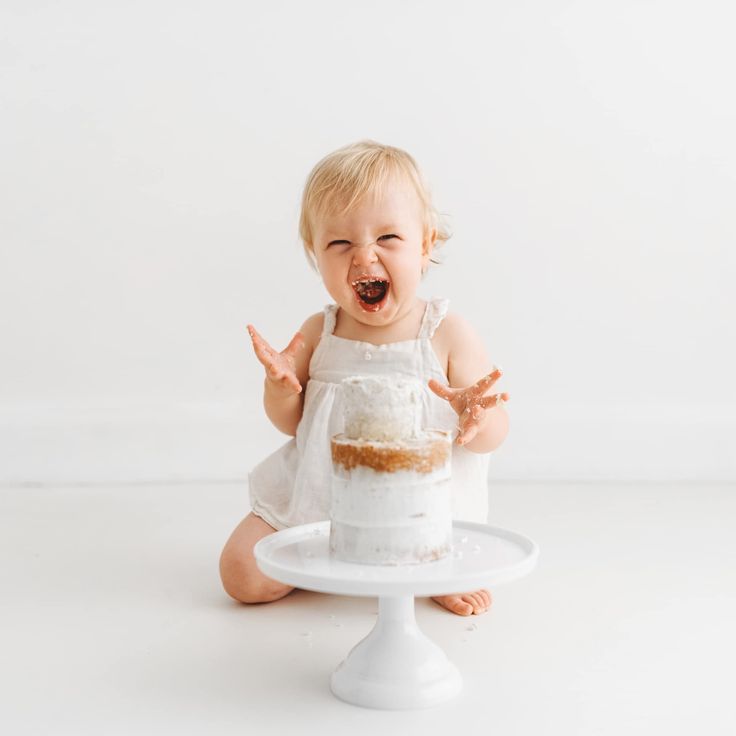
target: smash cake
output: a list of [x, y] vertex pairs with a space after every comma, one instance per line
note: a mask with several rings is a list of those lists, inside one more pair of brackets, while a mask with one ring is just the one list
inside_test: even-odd
[[442, 558], [450, 552], [452, 540], [451, 467], [451, 437], [448, 431], [421, 428], [422, 390], [417, 381], [392, 376], [353, 376], [343, 380], [344, 433], [331, 437], [332, 471], [330, 523], [330, 552], [335, 558], [345, 561], [379, 565], [400, 565], [421, 563]]

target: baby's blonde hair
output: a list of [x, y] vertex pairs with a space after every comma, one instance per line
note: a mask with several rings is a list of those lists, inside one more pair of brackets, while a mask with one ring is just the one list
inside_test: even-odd
[[308, 261], [316, 270], [316, 262], [314, 254], [313, 229], [315, 220], [326, 213], [339, 212], [343, 214], [359, 203], [368, 194], [380, 194], [387, 181], [395, 174], [402, 176], [414, 186], [422, 205], [425, 237], [433, 228], [437, 231], [436, 246], [442, 245], [451, 235], [442, 222], [439, 214], [432, 202], [429, 190], [413, 157], [402, 149], [378, 143], [371, 140], [363, 140], [343, 147], [327, 155], [317, 163], [308, 176], [303, 193], [299, 226], [299, 231]]

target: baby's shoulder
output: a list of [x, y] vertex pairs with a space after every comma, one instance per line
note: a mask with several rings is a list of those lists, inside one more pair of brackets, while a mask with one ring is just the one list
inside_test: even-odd
[[308, 317], [300, 328], [300, 331], [305, 339], [307, 346], [313, 350], [316, 346], [321, 336], [324, 324], [324, 312], [318, 312]]
[[489, 359], [482, 339], [479, 334], [469, 321], [456, 313], [449, 313], [439, 326], [435, 335], [440, 341], [438, 350], [447, 355], [447, 376], [451, 386], [460, 387], [472, 385], [480, 377], [492, 371], [492, 364]]
[[458, 313], [452, 310], [449, 310], [436, 329], [433, 341], [436, 344], [446, 347], [449, 351], [454, 344], [463, 343], [470, 341], [474, 342], [479, 339], [478, 333], [466, 319]]
[[450, 365], [457, 360], [462, 351], [469, 344], [477, 345], [473, 329], [463, 317], [456, 312], [448, 311], [437, 327], [431, 340], [433, 348], [445, 373], [449, 377]]

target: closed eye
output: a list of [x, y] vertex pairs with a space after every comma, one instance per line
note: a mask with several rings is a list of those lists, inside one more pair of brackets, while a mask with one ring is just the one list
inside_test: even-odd
[[[386, 234], [377, 238], [376, 242], [387, 241], [394, 239], [400, 239], [396, 234]], [[331, 241], [326, 245], [329, 247], [335, 245], [351, 245], [351, 241], [346, 240], [335, 240]]]

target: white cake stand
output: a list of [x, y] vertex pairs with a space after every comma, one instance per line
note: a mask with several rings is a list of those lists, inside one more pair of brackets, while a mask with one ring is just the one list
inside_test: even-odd
[[265, 537], [255, 545], [254, 551], [258, 566], [268, 577], [296, 587], [325, 593], [379, 597], [378, 619], [372, 631], [353, 648], [331, 677], [331, 690], [338, 698], [360, 706], [383, 709], [403, 709], [433, 706], [454, 697], [463, 688], [460, 673], [440, 648], [419, 631], [414, 614], [414, 596], [432, 596], [469, 591], [514, 580], [530, 572], [536, 564], [539, 550], [534, 542], [517, 533], [477, 523], [453, 522], [453, 552], [445, 559], [416, 565], [398, 566], [378, 566], [344, 562], [334, 559], [329, 553], [329, 520], [283, 530]]

